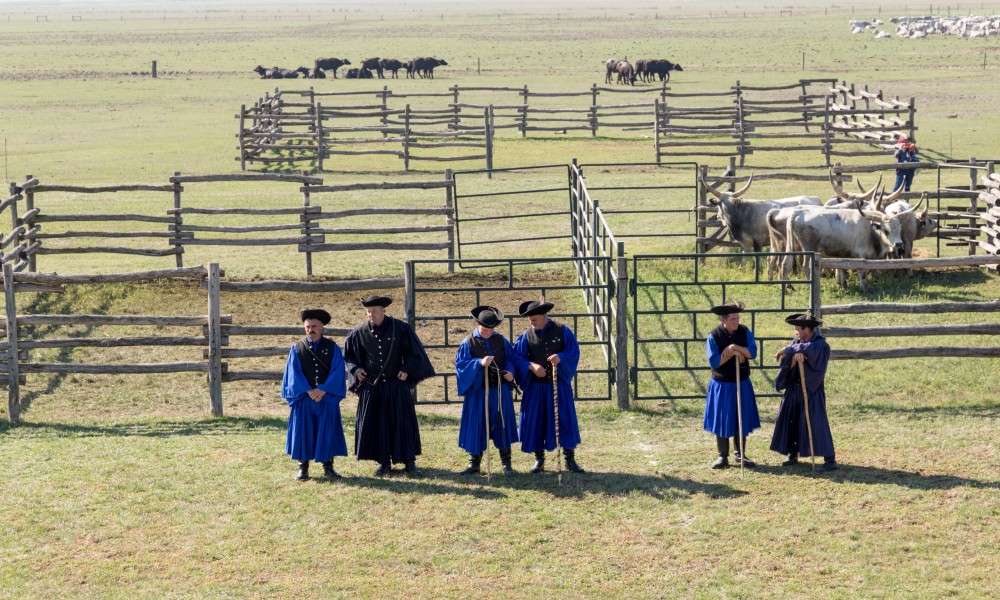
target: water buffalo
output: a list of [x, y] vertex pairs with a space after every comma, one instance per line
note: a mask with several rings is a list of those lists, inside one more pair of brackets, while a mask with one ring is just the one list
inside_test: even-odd
[[380, 59], [379, 63], [382, 70], [391, 72], [393, 78], [398, 78], [398, 70], [405, 67], [404, 63], [396, 59]]
[[371, 58], [364, 59], [360, 67], [362, 70], [375, 71], [379, 79], [384, 79], [383, 70], [381, 63], [381, 59], [377, 57]]
[[271, 69], [267, 69], [260, 65], [259, 65], [252, 70], [258, 74], [261, 79], [281, 78], [280, 73], [275, 74]]
[[280, 73], [280, 77], [274, 77], [272, 78], [295, 79], [299, 78], [300, 73], [296, 70], [281, 68], [276, 66], [272, 68], [272, 72], [276, 73]]
[[634, 86], [636, 77], [635, 70], [633, 66], [626, 59], [618, 62], [615, 68], [617, 75], [617, 83]]
[[646, 62], [646, 72], [649, 77], [658, 76], [660, 81], [664, 81], [669, 82], [670, 78], [670, 71], [683, 71], [680, 65], [676, 64], [664, 59], [655, 59]]
[[333, 70], [333, 78], [337, 78], [337, 70], [342, 66], [351, 65], [351, 63], [348, 59], [330, 58], [316, 58], [314, 67], [317, 71], [322, 70]]
[[612, 76], [618, 71], [616, 71], [618, 63], [623, 61], [617, 59], [612, 58], [605, 61], [606, 71], [606, 84], [612, 84]]
[[419, 57], [411, 60], [407, 68], [407, 76], [413, 78], [418, 75], [422, 78], [434, 78], [433, 69], [438, 66], [449, 66], [445, 60], [431, 57]]
[[372, 79], [373, 76], [370, 70], [364, 69], [355, 68], [351, 68], [346, 72], [345, 77], [347, 79]]
[[320, 69], [310, 69], [301, 65], [296, 71], [302, 74], [303, 77], [307, 79], [315, 79], [326, 78], [325, 73]]

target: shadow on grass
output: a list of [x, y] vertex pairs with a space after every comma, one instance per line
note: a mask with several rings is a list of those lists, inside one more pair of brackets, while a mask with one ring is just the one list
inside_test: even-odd
[[93, 437], [110, 436], [131, 437], [135, 436], [158, 437], [214, 435], [246, 433], [264, 430], [287, 430], [287, 419], [272, 417], [238, 417], [230, 418], [185, 421], [179, 420], [100, 424], [96, 423], [41, 423], [23, 422], [17, 425], [12, 425], [8, 422], [0, 422], [0, 434], [16, 431], [25, 438], [35, 435], [77, 437]]
[[571, 498], [582, 499], [590, 494], [617, 497], [639, 494], [663, 500], [686, 499], [695, 495], [703, 495], [713, 499], [735, 498], [748, 493], [723, 484], [709, 483], [667, 476], [639, 475], [625, 473], [589, 472], [582, 474], [563, 472], [561, 486], [556, 472], [548, 471], [542, 474], [531, 474], [523, 470], [507, 476], [501, 473], [498, 460], [489, 482], [485, 475], [462, 475], [455, 471], [430, 468], [423, 468], [424, 475], [420, 478], [406, 477], [402, 470], [395, 470], [390, 478], [363, 477], [346, 479], [342, 483], [357, 487], [366, 487], [404, 494], [420, 493], [435, 494], [460, 494], [489, 499], [506, 497], [508, 491], [524, 491], [546, 493], [558, 498]]
[[849, 408], [852, 414], [874, 413], [881, 415], [889, 414], [906, 415], [911, 418], [930, 417], [937, 418], [941, 416], [959, 416], [981, 418], [995, 418], [1000, 417], [1000, 403], [983, 401], [978, 403], [922, 406], [909, 406], [892, 403], [866, 403], [856, 402], [851, 404]]
[[[897, 485], [918, 490], [944, 490], [962, 487], [969, 487], [983, 489], [1000, 489], [1000, 481], [984, 481], [947, 475], [927, 475], [917, 472], [905, 471], [866, 466], [857, 466], [840, 463], [838, 470], [825, 473], [817, 471], [813, 473], [808, 459], [801, 459], [799, 464], [791, 467], [760, 465], [753, 470], [771, 475], [814, 476], [838, 483], [850, 483], [874, 485]], [[823, 461], [817, 460], [817, 468]]]

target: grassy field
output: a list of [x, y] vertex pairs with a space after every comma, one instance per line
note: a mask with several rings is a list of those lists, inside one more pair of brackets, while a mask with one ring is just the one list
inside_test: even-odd
[[[763, 465], [746, 473], [710, 470], [714, 441], [702, 430], [700, 401], [646, 402], [619, 413], [608, 400], [579, 406], [584, 441], [577, 456], [588, 474], [528, 476], [530, 457], [516, 452], [514, 477], [459, 477], [466, 456], [457, 448], [458, 406], [421, 406], [424, 480], [372, 478], [373, 464], [340, 460], [343, 483], [294, 482], [294, 464], [282, 453], [287, 412], [275, 383], [226, 383], [224, 419], [209, 419], [207, 386], [203, 376], [30, 376], [23, 392], [22, 425], [10, 426], [0, 406], [0, 495], [6, 502], [0, 537], [0, 597], [369, 597], [988, 598], [1000, 588], [999, 402], [996, 393], [997, 359], [937, 359], [835, 363], [826, 384], [841, 471], [815, 477], [806, 465], [786, 470], [767, 448], [778, 400], [760, 399], [763, 429], [749, 438], [749, 454]], [[720, 91], [735, 83], [777, 85], [809, 77], [834, 77], [916, 101], [919, 145], [929, 158], [995, 158], [1000, 59], [996, 39], [877, 40], [850, 35], [847, 20], [924, 13], [930, 8], [901, 2], [822, 6], [802, 1], [779, 7], [763, 0], [608, 4], [397, 3], [388, 1], [333, 4], [201, 2], [0, 3], [0, 135], [5, 179], [71, 184], [164, 183], [171, 174], [236, 173], [235, 112], [274, 86], [249, 71], [258, 64], [298, 67], [320, 56], [438, 56], [449, 60], [433, 80], [292, 82], [326, 91], [388, 87], [403, 92], [438, 92], [452, 85], [528, 85], [539, 91], [581, 91], [602, 80], [608, 56], [664, 56], [685, 66], [670, 82], [677, 92]], [[63, 294], [20, 294], [19, 313], [204, 314], [205, 293], [192, 285], [75, 286]], [[651, 139], [631, 136], [534, 135], [524, 140], [506, 129], [497, 141], [496, 167], [567, 163], [650, 162]], [[1000, 281], [977, 270], [878, 277], [869, 293], [823, 281], [823, 302], [989, 300], [1000, 298]], [[221, 310], [248, 324], [287, 324], [300, 305], [324, 304], [343, 328], [362, 319], [353, 294], [230, 294]], [[266, 252], [196, 246], [184, 256], [188, 266], [218, 260], [233, 278], [304, 277], [303, 258], [291, 248]], [[686, 210], [692, 197], [607, 191], [597, 193], [616, 233], [684, 232], [694, 227], [686, 216], [666, 224], [618, 211], [642, 206]], [[184, 191], [192, 206], [297, 207], [302, 199], [294, 185], [191, 184]], [[331, 253], [315, 258], [320, 277], [399, 276], [404, 258], [443, 258], [443, 254]], [[52, 212], [160, 212], [170, 205], [170, 196], [151, 194], [52, 197]], [[76, 273], [171, 267], [174, 260], [92, 255], [40, 257], [41, 270]], [[200, 349], [33, 351], [33, 360], [199, 360]], [[564, 186], [566, 171], [460, 177], [464, 193]], [[439, 172], [402, 173], [402, 164], [375, 158], [320, 175], [328, 182], [436, 179]], [[536, 219], [486, 222], [462, 229], [466, 241], [569, 231], [567, 223]], [[589, 186], [691, 182], [684, 171], [592, 167], [587, 170]], [[459, 201], [466, 214], [503, 215], [532, 206], [563, 207], [562, 192], [491, 202]], [[557, 238], [535, 246], [468, 246], [466, 256], [566, 256], [569, 241]], [[448, 293], [426, 296], [425, 314], [464, 314], [473, 298]], [[628, 255], [686, 250], [684, 242], [650, 237], [627, 240]], [[826, 185], [759, 182], [754, 192], [830, 194]], [[389, 192], [338, 197], [346, 205], [391, 205], [412, 199]], [[141, 335], [123, 328], [50, 330], [39, 333], [64, 336]], [[835, 347], [891, 347], [895, 340], [837, 340]], [[740, 294], [759, 304], [775, 302], [772, 291], [749, 287]], [[759, 322], [759, 335], [788, 335], [778, 318]], [[430, 322], [419, 331], [432, 344], [444, 339], [440, 323]], [[955, 11], [1000, 14], [1000, 3], [976, 3]], [[355, 404], [349, 397], [343, 407], [348, 439], [353, 440]], [[583, 309], [578, 295], [562, 293], [556, 299], [566, 311]], [[486, 297], [512, 311], [518, 298], [500, 293]], [[680, 277], [682, 269], [664, 265], [648, 277]], [[933, 172], [917, 174], [916, 187], [937, 187]], [[653, 351], [640, 364], [674, 360], [667, 351]], [[279, 369], [280, 359], [248, 359], [247, 364]], [[727, 276], [746, 277], [749, 267], [731, 263]], [[772, 155], [773, 165], [795, 164], [792, 156]], [[436, 351], [436, 365], [448, 369], [448, 352]], [[160, 78], [140, 75], [157, 59]], [[969, 345], [977, 341], [941, 338], [940, 345]], [[901, 315], [892, 324], [917, 324], [923, 319]], [[769, 378], [759, 373], [756, 388], [766, 392]], [[872, 316], [850, 324], [879, 325]], [[476, 282], [466, 273], [451, 281]]]

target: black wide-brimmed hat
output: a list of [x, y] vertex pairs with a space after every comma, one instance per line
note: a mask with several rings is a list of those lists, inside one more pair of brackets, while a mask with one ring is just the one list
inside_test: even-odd
[[785, 318], [785, 322], [791, 325], [796, 326], [806, 327], [814, 329], [822, 324], [822, 319], [814, 317], [810, 311], [805, 313], [793, 314]]
[[386, 307], [392, 303], [392, 298], [388, 296], [374, 295], [374, 294], [365, 298], [361, 298], [360, 301], [363, 307], [371, 307], [375, 306]]
[[523, 317], [545, 314], [549, 312], [554, 306], [554, 304], [550, 302], [530, 301], [526, 301], [519, 306], [519, 315]]
[[484, 306], [478, 306], [470, 311], [471, 316], [481, 325], [490, 328], [495, 328], [502, 323], [505, 317], [504, 313], [497, 308], [492, 306], [482, 305]]
[[745, 303], [741, 301], [732, 302], [713, 307], [710, 309], [712, 313], [721, 316], [742, 312], [746, 307]]
[[327, 325], [331, 320], [331, 316], [327, 311], [320, 309], [304, 309], [300, 311], [300, 317], [302, 322], [313, 319], [320, 321], [323, 325]]

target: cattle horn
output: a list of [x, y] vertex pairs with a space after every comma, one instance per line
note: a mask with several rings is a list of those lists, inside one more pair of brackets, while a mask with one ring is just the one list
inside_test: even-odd
[[[928, 215], [929, 211], [929, 201], [925, 206], [923, 211], [918, 218], [922, 221], [926, 219]], [[921, 197], [921, 202], [927, 200], [928, 196], [926, 192], [924, 192]]]
[[731, 194], [731, 197], [738, 198], [744, 194], [750, 187], [752, 183], [754, 175], [751, 170], [751, 174], [745, 186], [739, 190]]
[[832, 167], [829, 171], [829, 177], [830, 183], [837, 196], [842, 199], [846, 200], [850, 200], [848, 194], [843, 190], [842, 186], [837, 185], [834, 180]]
[[890, 204], [896, 201], [903, 192], [905, 186], [900, 185], [900, 187], [893, 191], [889, 196], [884, 198], [883, 200], [886, 204]]
[[926, 197], [926, 195], [922, 195], [918, 202], [918, 204], [914, 206], [900, 214], [905, 214], [913, 212], [917, 210], [923, 203]]
[[699, 180], [706, 191], [710, 192], [713, 195], [720, 200], [723, 198], [722, 194], [717, 190], [706, 182], [702, 176]]
[[[863, 193], [860, 199], [863, 203], [871, 200], [874, 196], [876, 191], [881, 184], [882, 180], [882, 174], [880, 173], [877, 183], [874, 187], [867, 191], [862, 188]], [[859, 182], [858, 182], [860, 187], [860, 180]]]

